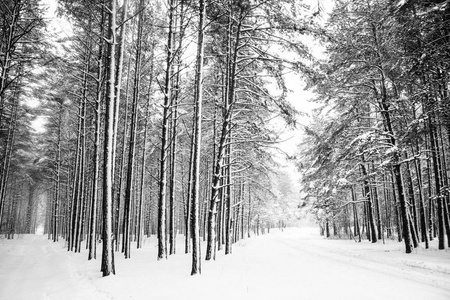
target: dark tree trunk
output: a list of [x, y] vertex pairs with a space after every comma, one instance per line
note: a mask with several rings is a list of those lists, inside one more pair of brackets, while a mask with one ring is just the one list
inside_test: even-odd
[[108, 51], [107, 64], [108, 68], [107, 77], [106, 100], [105, 127], [104, 153], [103, 176], [103, 215], [102, 252], [102, 265], [101, 269], [103, 276], [108, 276], [115, 273], [114, 260], [113, 241], [112, 237], [113, 233], [112, 222], [112, 192], [113, 176], [112, 172], [113, 164], [112, 158], [113, 150], [113, 130], [115, 78], [115, 56], [116, 34], [116, 0], [110, 0], [108, 3], [109, 21], [108, 35]]
[[364, 181], [364, 198], [366, 199], [367, 211], [367, 215], [368, 221], [370, 228], [370, 239], [372, 243], [376, 243], [377, 239], [375, 223], [373, 215], [373, 211], [372, 202], [371, 191], [367, 177], [367, 172], [365, 167], [363, 163], [359, 166], [361, 166], [362, 173], [365, 178]]
[[167, 44], [165, 78], [163, 111], [161, 143], [160, 168], [160, 174], [158, 202], [158, 259], [162, 259], [167, 257], [166, 226], [166, 221], [167, 175], [167, 164], [169, 140], [169, 133], [168, 128], [170, 119], [169, 115], [171, 100], [172, 89], [171, 85], [173, 56], [173, 26], [174, 20], [175, 2], [174, 0], [170, 0], [169, 5], [169, 12], [168, 39]]

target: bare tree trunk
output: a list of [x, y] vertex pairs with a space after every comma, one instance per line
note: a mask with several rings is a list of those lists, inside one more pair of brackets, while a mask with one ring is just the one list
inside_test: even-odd
[[115, 274], [113, 245], [112, 234], [112, 192], [113, 176], [112, 171], [113, 163], [112, 159], [113, 149], [113, 138], [114, 134], [113, 130], [114, 106], [115, 60], [116, 32], [116, 0], [108, 0], [109, 19], [108, 40], [108, 52], [107, 63], [108, 67], [107, 78], [106, 104], [105, 125], [104, 159], [103, 178], [104, 176], [103, 187], [103, 216], [102, 267], [101, 269], [103, 276], [108, 276], [112, 273]]
[[[87, 78], [85, 78], [85, 85], [83, 89], [83, 94], [81, 106], [81, 148], [80, 167], [79, 182], [78, 207], [79, 209], [77, 214], [76, 225], [75, 248], [75, 252], [81, 252], [81, 247], [82, 233], [84, 221], [84, 216], [86, 201], [85, 193], [86, 191], [86, 182], [85, 178], [86, 168], [86, 119], [87, 101], [86, 97], [87, 93]], [[90, 64], [90, 54], [89, 54], [86, 68], [86, 72], [89, 72]]]
[[142, 248], [143, 226], [143, 210], [145, 183], [146, 157], [147, 159], [147, 139], [150, 116], [150, 105], [152, 98], [152, 94], [153, 92], [152, 87], [154, 72], [154, 50], [156, 44], [152, 43], [151, 58], [151, 65], [149, 83], [146, 108], [144, 129], [143, 138], [142, 156], [141, 167], [141, 179], [139, 202], [138, 225], [137, 248]]
[[60, 191], [61, 169], [61, 149], [62, 123], [63, 105], [62, 101], [58, 104], [60, 105], [59, 109], [58, 128], [57, 147], [56, 154], [56, 162], [55, 193], [54, 213], [53, 232], [53, 240], [54, 242], [58, 241], [58, 233], [59, 217]]
[[434, 128], [431, 118], [428, 119], [429, 126], [430, 136], [431, 151], [434, 174], [436, 193], [437, 211], [438, 231], [438, 235], [439, 243], [438, 247], [440, 250], [445, 249], [445, 242], [444, 221], [443, 200], [441, 192], [441, 182], [439, 173], [439, 163], [437, 155], [437, 145], [435, 137]]
[[387, 187], [387, 180], [386, 171], [383, 175], [383, 182], [384, 198], [385, 220], [385, 224], [387, 236], [389, 239], [392, 235], [391, 225], [392, 223], [390, 219], [391, 217], [391, 211], [390, 207], [392, 202], [391, 201], [390, 192]]
[[361, 233], [359, 224], [357, 208], [356, 203], [356, 197], [353, 185], [351, 188], [352, 199], [353, 203], [354, 219], [354, 234], [355, 236], [358, 235], [358, 241], [361, 242]]
[[[410, 202], [411, 207], [409, 209], [410, 213], [409, 215], [411, 219], [410, 222], [411, 234], [413, 245], [414, 248], [418, 247], [418, 237], [417, 233], [418, 227], [418, 222], [416, 204], [416, 199], [414, 193], [414, 189], [412, 175], [410, 169], [409, 162], [406, 162], [406, 174], [408, 177], [408, 190]], [[411, 215], [411, 211], [412, 209], [412, 213]], [[405, 157], [408, 158], [408, 156]]]
[[[130, 258], [131, 214], [130, 215], [131, 205], [134, 189], [134, 182], [133, 184], [135, 170], [134, 172], [135, 163], [136, 140], [138, 120], [138, 109], [140, 94], [141, 63], [142, 36], [143, 28], [143, 12], [138, 17], [138, 26], [135, 59], [135, 68], [133, 90], [133, 96], [131, 117], [129, 150], [128, 155], [128, 160], [127, 177], [125, 193], [124, 219], [123, 226], [124, 243], [123, 246], [125, 258]], [[143, 0], [140, 0], [139, 11], [143, 10]]]
[[[181, 1], [180, 6], [180, 19], [178, 39], [178, 46], [176, 60], [177, 69], [174, 81], [174, 93], [171, 102], [171, 112], [172, 116], [171, 121], [171, 144], [170, 175], [169, 208], [170, 212], [169, 225], [169, 255], [175, 254], [176, 231], [175, 220], [175, 190], [176, 182], [175, 178], [176, 170], [177, 135], [178, 110], [178, 106], [180, 90], [179, 84], [180, 82], [181, 62], [182, 44], [184, 33], [184, 1]], [[175, 27], [177, 27], [177, 22], [178, 18], [175, 18]], [[175, 68], [173, 64], [171, 68]], [[174, 37], [174, 43], [175, 41], [175, 35]]]
[[241, 29], [241, 24], [242, 10], [238, 22], [235, 34], [236, 34], [234, 48], [231, 44], [231, 39], [232, 19], [230, 15], [229, 19], [228, 30], [227, 54], [226, 73], [225, 80], [226, 78], [224, 97], [224, 110], [221, 133], [217, 153], [217, 157], [215, 161], [212, 184], [212, 188], [209, 213], [208, 218], [208, 234], [206, 255], [205, 259], [210, 261], [216, 240], [216, 224], [217, 204], [220, 199], [219, 197], [221, 176], [225, 153], [227, 147], [226, 143], [227, 143], [230, 132], [232, 117], [232, 110], [235, 98], [236, 72], [237, 60]]
[[120, 32], [117, 42], [119, 44], [117, 56], [117, 61], [115, 65], [114, 99], [114, 107], [113, 136], [113, 150], [112, 157], [113, 165], [112, 169], [113, 179], [113, 194], [114, 196], [115, 182], [116, 148], [118, 131], [119, 116], [119, 112], [121, 96], [121, 88], [123, 68], [123, 64], [125, 49], [125, 37], [127, 33], [128, 17], [128, 0], [123, 0], [122, 9]]
[[8, 184], [10, 166], [13, 149], [15, 137], [15, 131], [17, 124], [18, 102], [18, 96], [16, 96], [13, 106], [12, 119], [8, 128], [7, 142], [4, 149], [4, 153], [2, 165], [2, 169], [0, 187], [0, 229], [1, 229], [3, 210], [4, 206], [6, 202], [6, 198], [7, 182]]
[[167, 51], [165, 78], [164, 95], [162, 129], [161, 145], [160, 168], [160, 176], [158, 202], [158, 260], [167, 257], [166, 232], [166, 208], [167, 174], [167, 161], [169, 141], [168, 131], [171, 96], [172, 91], [171, 86], [173, 55], [173, 26], [174, 20], [175, 0], [169, 0], [169, 17]]
[[102, 91], [102, 85], [104, 72], [103, 63], [104, 48], [103, 46], [105, 13], [102, 9], [101, 21], [100, 25], [101, 29], [97, 60], [98, 64], [97, 66], [98, 70], [96, 81], [97, 81], [96, 92], [97, 98], [95, 104], [95, 129], [94, 152], [94, 168], [92, 191], [92, 196], [90, 216], [89, 250], [88, 260], [96, 259], [96, 245], [97, 237], [96, 239], [97, 227], [97, 213], [98, 191], [99, 170], [100, 148], [101, 115], [102, 105], [101, 107]]
[[195, 144], [194, 146], [195, 124], [195, 118], [196, 114], [194, 107], [193, 122], [193, 130], [191, 138], [190, 151], [189, 169], [188, 180], [188, 184], [186, 202], [186, 214], [185, 225], [186, 229], [185, 244], [185, 253], [188, 253], [190, 251], [191, 229], [192, 203], [192, 195], [191, 191], [192, 191], [193, 165], [194, 159], [193, 157]]
[[[372, 243], [376, 243], [377, 241], [377, 237], [375, 224], [373, 216], [372, 198], [369, 183], [367, 179], [364, 179], [364, 198], [366, 199], [367, 207], [367, 216], [371, 234], [370, 239]], [[364, 177], [368, 176], [367, 175], [367, 172], [363, 162], [360, 166]]]
[[429, 247], [429, 242], [427, 230], [427, 224], [425, 208], [424, 196], [422, 178], [422, 173], [420, 161], [417, 157], [414, 160], [417, 179], [418, 180], [419, 196], [419, 208], [420, 222], [421, 238], [422, 242], [425, 242], [425, 246], [427, 250]]
[[191, 275], [201, 273], [199, 227], [199, 197], [200, 175], [200, 159], [202, 124], [202, 109], [203, 87], [202, 83], [203, 79], [204, 40], [204, 33], [205, 5], [204, 0], [199, 0], [199, 15], [198, 34], [197, 51], [196, 66], [195, 89], [195, 110], [196, 116], [195, 120], [194, 143], [194, 153], [193, 157], [194, 161], [193, 166], [194, 167], [193, 174], [192, 201], [192, 266]]
[[[68, 250], [73, 251], [74, 244], [75, 240], [76, 230], [76, 223], [78, 208], [79, 179], [80, 167], [80, 156], [81, 134], [81, 120], [82, 119], [78, 118], [77, 143], [75, 154], [75, 165], [73, 173], [72, 193], [71, 198], [70, 218], [69, 227], [69, 233]], [[79, 106], [78, 113], [81, 114], [81, 106]]]
[[[119, 251], [120, 219], [120, 208], [122, 200], [123, 181], [125, 176], [124, 172], [125, 168], [124, 166], [127, 140], [128, 140], [128, 118], [129, 96], [129, 92], [128, 94], [130, 80], [130, 76], [128, 76], [126, 86], [126, 94], [125, 109], [124, 116], [125, 116], [123, 128], [123, 140], [122, 145], [120, 162], [119, 179], [117, 191], [116, 195], [114, 195], [116, 198], [115, 207], [114, 205], [115, 212], [114, 227], [115, 243], [116, 251]], [[128, 59], [127, 73], [130, 74], [131, 58]], [[123, 235], [122, 238], [126, 238]], [[124, 244], [122, 241], [122, 245]]]
[[[70, 236], [68, 246], [68, 250], [78, 252], [79, 236], [80, 229], [79, 224], [81, 223], [80, 216], [82, 209], [82, 201], [83, 197], [82, 193], [83, 189], [82, 185], [83, 183], [84, 159], [85, 143], [82, 142], [85, 141], [83, 133], [85, 121], [85, 115], [87, 88], [88, 83], [87, 76], [90, 66], [91, 54], [88, 49], [88, 53], [85, 57], [81, 91], [79, 108], [78, 111], [77, 146], [75, 156], [75, 167], [72, 197], [70, 231]], [[87, 48], [91, 47], [90, 40]]]
[[251, 230], [252, 211], [251, 207], [252, 209], [251, 203], [252, 205], [251, 196], [251, 186], [249, 183], [248, 194], [248, 201], [249, 209], [248, 207], [249, 213], [248, 211], [247, 226], [247, 237], [250, 238], [251, 236], [250, 232]]
[[[380, 207], [378, 191], [377, 179], [376, 175], [374, 178], [372, 190], [373, 196], [373, 200], [375, 205], [376, 221], [378, 237], [378, 240], [382, 239], [383, 233], [382, 227], [382, 223], [380, 211]], [[372, 160], [372, 172], [376, 172], [374, 163]]]
[[232, 250], [233, 228], [234, 216], [233, 216], [232, 193], [232, 174], [231, 176], [232, 171], [231, 164], [232, 149], [231, 145], [232, 141], [231, 125], [228, 129], [228, 134], [226, 156], [227, 161], [226, 170], [226, 188], [225, 186], [226, 194], [225, 202], [226, 208], [226, 214], [225, 221], [226, 225], [225, 236], [225, 254], [231, 254]]

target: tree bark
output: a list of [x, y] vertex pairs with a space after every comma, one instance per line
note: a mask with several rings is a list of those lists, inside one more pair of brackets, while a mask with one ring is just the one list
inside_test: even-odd
[[204, 49], [204, 34], [205, 4], [204, 0], [199, 0], [199, 15], [198, 32], [197, 51], [196, 66], [195, 89], [195, 110], [196, 116], [195, 120], [194, 143], [193, 168], [192, 205], [192, 266], [191, 275], [193, 275], [201, 273], [200, 252], [200, 245], [199, 214], [199, 197], [200, 175], [201, 140], [202, 126], [202, 111], [203, 89], [203, 71]]
[[129, 148], [128, 155], [127, 182], [126, 180], [125, 196], [124, 217], [123, 228], [124, 242], [123, 246], [125, 258], [130, 258], [130, 246], [131, 242], [130, 238], [131, 232], [131, 208], [134, 189], [135, 163], [136, 140], [138, 120], [138, 109], [140, 94], [141, 64], [142, 38], [143, 28], [143, 0], [140, 0], [139, 9], [141, 12], [138, 17], [138, 27], [136, 44], [135, 63], [135, 68], [133, 88], [133, 94], [131, 118]]
[[168, 131], [169, 121], [169, 114], [172, 90], [171, 86], [173, 55], [173, 26], [174, 20], [175, 0], [169, 0], [169, 15], [167, 51], [165, 76], [164, 95], [162, 127], [160, 165], [160, 179], [159, 184], [158, 207], [158, 260], [160, 259], [167, 258], [166, 231], [166, 215], [167, 170], [167, 161], [169, 141]]
[[113, 242], [112, 237], [113, 233], [112, 228], [112, 192], [113, 176], [112, 172], [113, 160], [112, 162], [114, 127], [113, 129], [114, 115], [115, 69], [116, 24], [116, 0], [108, 0], [109, 17], [108, 40], [108, 52], [107, 63], [108, 67], [107, 78], [106, 104], [105, 125], [104, 159], [103, 172], [104, 181], [103, 182], [103, 217], [102, 266], [101, 270], [104, 277], [115, 273], [114, 259]]

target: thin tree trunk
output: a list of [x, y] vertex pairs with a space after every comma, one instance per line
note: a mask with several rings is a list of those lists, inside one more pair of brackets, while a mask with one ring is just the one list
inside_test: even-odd
[[445, 249], [445, 244], [444, 219], [443, 200], [441, 192], [441, 182], [439, 173], [439, 162], [437, 156], [437, 146], [435, 138], [434, 129], [431, 118], [429, 118], [430, 141], [433, 166], [436, 192], [437, 211], [438, 231], [438, 237], [439, 241], [438, 248], [441, 250]]
[[[135, 162], [136, 140], [138, 120], [138, 109], [140, 94], [141, 64], [142, 35], [143, 29], [143, 14], [141, 13], [138, 17], [138, 26], [135, 59], [135, 68], [133, 90], [132, 110], [131, 114], [130, 137], [128, 156], [127, 181], [126, 182], [125, 197], [124, 218], [123, 227], [124, 243], [123, 245], [125, 258], [130, 258], [130, 248], [131, 239], [130, 241], [131, 229], [131, 204], [133, 196], [134, 188]], [[143, 0], [140, 0], [139, 11], [143, 9], [144, 5]]]
[[[412, 209], [412, 214], [410, 213], [410, 217], [412, 217], [412, 220], [410, 220], [410, 226], [413, 225], [414, 227], [413, 229], [411, 226], [411, 230], [413, 245], [415, 249], [418, 245], [418, 231], [417, 233], [418, 228], [417, 207], [416, 202], [416, 198], [414, 194], [414, 189], [412, 176], [410, 168], [409, 162], [406, 162], [406, 174], [408, 177], [408, 190], [410, 202], [411, 207], [410, 207], [409, 211], [411, 212]], [[406, 160], [408, 158], [407, 154], [406, 156]]]
[[63, 103], [61, 102], [59, 103], [60, 107], [59, 109], [58, 128], [57, 148], [56, 153], [56, 171], [55, 186], [56, 184], [54, 211], [53, 234], [53, 240], [54, 242], [58, 241], [58, 233], [59, 217], [60, 191], [61, 169], [61, 153], [62, 125]]
[[[419, 190], [419, 205], [420, 225], [422, 242], [425, 242], [425, 246], [427, 250], [429, 247], [429, 243], [427, 229], [427, 222], [426, 218], [425, 205], [423, 189], [422, 177], [422, 173], [420, 161], [418, 158], [415, 158], [414, 161], [416, 173], [418, 184], [417, 183]], [[417, 147], [418, 149], [418, 145], [417, 143]]]
[[[378, 240], [382, 239], [383, 233], [382, 228], [382, 224], [380, 212], [380, 205], [379, 201], [378, 188], [376, 183], [376, 179], [375, 177], [374, 183], [375, 185], [372, 190], [373, 190], [373, 193], [374, 197], [373, 197], [375, 204], [375, 210], [377, 217], [377, 224]], [[374, 166], [373, 165], [373, 170], [375, 170]]]
[[104, 10], [102, 10], [101, 23], [101, 39], [99, 43], [98, 55], [97, 59], [98, 63], [97, 68], [97, 82], [96, 93], [97, 97], [95, 105], [95, 129], [94, 152], [94, 168], [92, 191], [92, 196], [90, 216], [90, 235], [88, 260], [96, 259], [96, 243], [97, 239], [96, 235], [97, 231], [97, 213], [99, 176], [100, 162], [99, 164], [100, 154], [100, 144], [101, 122], [101, 113], [102, 107], [101, 103], [102, 97], [102, 86], [104, 69], [103, 64], [104, 47], [103, 46], [105, 14]]
[[361, 232], [360, 230], [358, 216], [356, 202], [356, 197], [353, 185], [351, 188], [351, 189], [353, 205], [354, 217], [354, 224], [355, 222], [354, 234], [355, 236], [358, 235], [359, 239], [358, 241], [361, 242]]
[[171, 86], [172, 78], [173, 48], [173, 26], [174, 20], [175, 0], [169, 0], [169, 17], [167, 51], [164, 92], [163, 114], [162, 125], [161, 145], [160, 168], [159, 195], [158, 196], [158, 259], [167, 258], [166, 226], [166, 213], [167, 169], [167, 161], [169, 141], [168, 131], [169, 121], [169, 114], [172, 90]]
[[226, 236], [225, 241], [225, 254], [231, 254], [232, 252], [233, 225], [234, 220], [233, 216], [232, 193], [232, 179], [231, 159], [232, 149], [231, 145], [232, 139], [231, 126], [229, 126], [228, 131], [228, 142], [226, 155], [227, 161], [226, 172], [227, 184], [225, 188], [226, 192], [226, 218], [225, 223], [226, 228], [225, 235]]
[[128, 19], [128, 0], [123, 0], [122, 8], [121, 23], [119, 35], [117, 42], [118, 46], [117, 61], [115, 67], [114, 94], [114, 109], [113, 132], [113, 147], [112, 158], [113, 164], [112, 168], [113, 180], [113, 194], [114, 196], [115, 182], [115, 174], [116, 154], [119, 117], [119, 112], [121, 96], [121, 85], [122, 81], [123, 65], [125, 50], [125, 36], [127, 35]]
[[142, 248], [143, 226], [143, 205], [144, 201], [145, 179], [146, 162], [147, 154], [147, 139], [150, 116], [150, 105], [152, 98], [152, 94], [153, 92], [152, 87], [154, 72], [154, 48], [155, 46], [153, 42], [151, 53], [151, 65], [149, 83], [146, 108], [144, 129], [143, 138], [142, 156], [141, 167], [141, 183], [139, 193], [140, 193], [139, 200], [138, 226], [137, 243], [137, 248]]
[[0, 228], [1, 230], [2, 221], [3, 209], [6, 202], [6, 193], [11, 161], [11, 156], [12, 156], [15, 137], [15, 130], [17, 125], [18, 103], [18, 96], [16, 96], [14, 102], [13, 106], [12, 119], [9, 125], [6, 145], [4, 149], [4, 153], [1, 171], [0, 192]]
[[[117, 193], [115, 196], [116, 197], [115, 210], [114, 229], [115, 235], [116, 251], [119, 251], [120, 214], [120, 209], [122, 200], [122, 196], [123, 184], [125, 175], [124, 173], [125, 169], [124, 164], [125, 160], [126, 148], [128, 137], [128, 117], [129, 97], [129, 93], [128, 93], [131, 75], [127, 77], [126, 89], [125, 93], [126, 95], [125, 108], [124, 117], [125, 115], [122, 137], [123, 135], [122, 144], [122, 148], [120, 162], [119, 179]], [[127, 74], [130, 74], [131, 59], [129, 57], [127, 67]], [[123, 235], [122, 238], [126, 238]], [[122, 241], [122, 245], [124, 244]]]
[[[79, 209], [77, 215], [76, 224], [75, 248], [75, 252], [81, 252], [81, 247], [82, 233], [84, 221], [84, 216], [86, 201], [85, 193], [86, 191], [86, 175], [85, 177], [86, 169], [86, 131], [87, 101], [86, 97], [87, 95], [87, 78], [85, 78], [85, 83], [81, 106], [82, 104], [81, 115], [81, 152], [80, 163], [79, 186], [79, 192], [78, 207]], [[86, 68], [86, 72], [88, 72], [90, 67], [90, 53], [88, 56], [88, 62]]]
[[[367, 179], [364, 179], [364, 197], [366, 200], [367, 205], [367, 216], [371, 234], [370, 239], [372, 243], [376, 243], [377, 239], [375, 223], [373, 216], [372, 199], [369, 183]], [[367, 172], [365, 167], [364, 164], [360, 164], [361, 168], [364, 177], [368, 176], [367, 175]]]

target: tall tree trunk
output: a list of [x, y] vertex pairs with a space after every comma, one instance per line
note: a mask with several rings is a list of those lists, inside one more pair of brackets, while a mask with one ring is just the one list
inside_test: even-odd
[[[81, 204], [79, 203], [80, 197], [80, 191], [81, 179], [80, 181], [82, 170], [81, 168], [82, 164], [82, 123], [82, 110], [83, 106], [81, 103], [78, 108], [78, 119], [77, 140], [77, 144], [75, 156], [75, 167], [72, 194], [71, 216], [70, 227], [70, 236], [68, 246], [69, 251], [73, 251], [76, 246], [77, 242], [77, 223], [79, 216], [79, 208]], [[82, 89], [81, 93], [83, 98], [85, 98], [87, 80], [88, 64], [88, 58], [86, 58], [85, 64], [86, 66], [83, 75]]]
[[227, 162], [226, 169], [226, 188], [225, 186], [226, 194], [225, 198], [226, 210], [226, 217], [225, 223], [226, 221], [225, 242], [225, 254], [231, 254], [232, 250], [233, 225], [234, 219], [233, 213], [232, 196], [232, 174], [231, 176], [232, 170], [231, 166], [232, 146], [231, 148], [232, 139], [231, 126], [229, 126], [228, 130], [228, 137], [226, 155]]
[[220, 182], [225, 153], [227, 146], [228, 137], [230, 133], [231, 124], [233, 112], [232, 112], [235, 96], [236, 74], [237, 59], [238, 53], [241, 30], [241, 23], [242, 11], [241, 11], [237, 24], [234, 49], [232, 46], [231, 35], [233, 25], [232, 17], [230, 15], [228, 22], [228, 35], [225, 83], [223, 118], [221, 131], [215, 163], [212, 182], [212, 188], [209, 213], [208, 218], [208, 232], [206, 256], [205, 259], [210, 260], [212, 256], [213, 249], [216, 241], [216, 224], [217, 204], [220, 198], [219, 197], [221, 186]]
[[[449, 187], [448, 172], [446, 158], [445, 148], [442, 133], [442, 126], [440, 126], [438, 132], [439, 130], [439, 138], [440, 144], [438, 141], [438, 145], [439, 151], [437, 152], [442, 152], [440, 156], [441, 166], [441, 175], [443, 186]], [[442, 203], [443, 208], [444, 222], [444, 226], [447, 238], [447, 244], [450, 248], [450, 219], [449, 221], [450, 216], [448, 212], [449, 208], [447, 204], [450, 196], [449, 191], [446, 191], [443, 196]], [[443, 99], [448, 99], [447, 91], [443, 88], [445, 91], [442, 92], [447, 96]]]
[[390, 191], [388, 190], [387, 183], [387, 179], [386, 172], [384, 172], [383, 177], [383, 182], [384, 200], [385, 226], [386, 228], [387, 238], [390, 238], [392, 235], [391, 222], [390, 217], [391, 219], [391, 211], [390, 207], [392, 202], [391, 203]]
[[165, 76], [164, 95], [162, 127], [160, 165], [160, 174], [158, 202], [158, 260], [167, 257], [166, 230], [166, 215], [167, 170], [167, 164], [169, 140], [168, 133], [170, 104], [172, 91], [171, 87], [173, 55], [173, 29], [175, 5], [175, 0], [169, 0], [169, 15], [167, 51]]
[[[114, 209], [115, 209], [114, 227], [115, 243], [116, 251], [119, 251], [120, 213], [122, 198], [123, 185], [125, 174], [125, 160], [126, 148], [128, 137], [128, 119], [129, 97], [129, 93], [130, 77], [132, 76], [127, 76], [126, 88], [125, 90], [126, 98], [125, 105], [124, 120], [122, 137], [122, 145], [120, 161], [119, 180], [118, 184], [117, 192], [114, 196], [116, 197]], [[127, 70], [127, 74], [130, 74], [131, 60], [132, 59], [128, 58]], [[126, 238], [123, 235], [122, 238]], [[122, 245], [124, 244], [122, 241]]]
[[[180, 16], [180, 24], [178, 27], [179, 31], [178, 38], [178, 47], [176, 50], [177, 54], [176, 57], [176, 62], [177, 70], [175, 74], [174, 84], [174, 92], [171, 101], [171, 142], [170, 147], [171, 151], [170, 156], [170, 175], [169, 184], [170, 188], [169, 193], [169, 208], [170, 212], [169, 217], [169, 255], [175, 254], [176, 229], [175, 222], [175, 200], [176, 182], [175, 178], [176, 170], [177, 136], [178, 106], [180, 90], [179, 84], [180, 82], [181, 62], [182, 44], [184, 32], [183, 24], [184, 20], [184, 1], [181, 1], [180, 6], [180, 11], [178, 15]], [[178, 16], [175, 19], [175, 27], [177, 27]], [[175, 43], [176, 38], [175, 33], [173, 41]], [[172, 68], [174, 68], [175, 64], [172, 64]]]
[[6, 199], [6, 192], [8, 183], [11, 160], [13, 152], [16, 130], [17, 123], [18, 105], [18, 96], [16, 96], [14, 102], [13, 106], [12, 119], [9, 125], [8, 130], [7, 141], [6, 146], [4, 150], [4, 155], [2, 165], [2, 170], [1, 179], [0, 186], [1, 184], [0, 193], [0, 229], [1, 229], [3, 210], [4, 205], [5, 207]]
[[192, 184], [193, 174], [194, 166], [193, 168], [194, 156], [193, 158], [194, 153], [194, 149], [195, 145], [194, 146], [195, 124], [195, 119], [196, 113], [194, 107], [193, 121], [192, 126], [193, 130], [191, 138], [190, 149], [189, 169], [188, 180], [188, 184], [186, 202], [186, 212], [185, 225], [186, 229], [185, 244], [185, 253], [188, 253], [190, 251], [191, 229], [192, 203]]
[[7, 141], [4, 150], [3, 161], [2, 161], [0, 181], [0, 228], [1, 230], [3, 210], [6, 202], [6, 193], [10, 167], [12, 152], [13, 154], [13, 149], [15, 137], [15, 130], [17, 125], [18, 103], [18, 95], [16, 95], [13, 105], [12, 119], [8, 127]]
[[195, 121], [194, 142], [193, 169], [192, 204], [192, 266], [191, 275], [201, 273], [200, 254], [200, 245], [199, 214], [199, 197], [200, 175], [200, 168], [202, 121], [203, 79], [204, 42], [204, 33], [205, 5], [204, 0], [199, 0], [199, 15], [198, 34], [197, 51], [196, 66], [195, 89], [195, 112], [196, 116]]
[[[406, 174], [408, 178], [408, 192], [411, 206], [409, 210], [411, 212], [412, 209], [412, 213], [410, 213], [410, 217], [412, 218], [410, 221], [412, 239], [414, 248], [418, 247], [418, 235], [417, 237], [418, 224], [417, 211], [416, 198], [414, 194], [414, 189], [412, 176], [410, 168], [409, 162], [406, 162]], [[406, 154], [406, 159], [408, 159], [408, 157]]]
[[96, 243], [97, 239], [96, 235], [97, 231], [97, 221], [98, 187], [100, 163], [99, 161], [100, 157], [100, 144], [101, 122], [101, 117], [102, 107], [101, 103], [102, 97], [102, 85], [104, 73], [103, 63], [104, 47], [103, 41], [104, 35], [105, 12], [103, 9], [102, 12], [100, 26], [100, 38], [97, 59], [96, 97], [97, 96], [95, 104], [95, 129], [94, 152], [94, 164], [93, 169], [94, 169], [92, 189], [92, 196], [90, 214], [89, 252], [87, 260], [96, 259]]
[[[427, 228], [427, 224], [425, 208], [424, 194], [423, 190], [422, 175], [422, 171], [420, 162], [419, 158], [415, 158], [414, 161], [414, 165], [415, 167], [418, 184], [417, 184], [419, 191], [419, 208], [420, 222], [421, 238], [422, 242], [425, 242], [425, 246], [427, 250], [429, 247], [429, 242]], [[418, 148], [418, 143], [417, 145], [417, 150]]]
[[140, 94], [141, 64], [141, 58], [143, 23], [143, 15], [142, 10], [144, 6], [143, 0], [140, 0], [139, 9], [141, 12], [138, 17], [138, 24], [135, 59], [135, 68], [133, 90], [132, 110], [131, 114], [130, 137], [128, 156], [127, 181], [126, 180], [125, 196], [124, 217], [123, 228], [124, 242], [123, 246], [125, 258], [130, 258], [130, 254], [131, 216], [131, 206], [134, 190], [135, 162], [136, 140], [138, 121], [138, 109]]
[[[80, 165], [79, 182], [78, 205], [78, 209], [76, 223], [75, 250], [75, 252], [81, 252], [81, 247], [82, 233], [84, 221], [84, 216], [86, 201], [85, 192], [86, 194], [86, 175], [85, 177], [86, 169], [86, 128], [87, 106], [87, 78], [85, 78], [85, 84], [83, 94], [81, 106], [81, 132]], [[90, 55], [89, 53], [87, 62], [86, 71], [88, 72], [90, 68]]]
[[109, 19], [108, 38], [108, 51], [107, 64], [108, 68], [107, 77], [106, 103], [105, 126], [104, 155], [103, 178], [103, 216], [102, 267], [101, 269], [103, 276], [108, 276], [112, 273], [115, 274], [113, 245], [112, 234], [112, 190], [113, 178], [112, 169], [113, 163], [112, 159], [113, 149], [113, 138], [114, 134], [113, 129], [114, 114], [115, 66], [116, 27], [116, 0], [108, 0]]
[[152, 43], [151, 58], [150, 60], [151, 64], [149, 83], [145, 116], [145, 122], [144, 126], [142, 154], [141, 169], [141, 179], [139, 202], [138, 225], [137, 248], [142, 248], [143, 226], [143, 211], [144, 201], [145, 179], [146, 161], [148, 153], [147, 152], [147, 147], [148, 131], [150, 116], [150, 106], [153, 92], [152, 88], [154, 72], [154, 53], [155, 43]]
[[248, 210], [247, 227], [247, 237], [250, 238], [251, 236], [250, 232], [251, 230], [252, 211], [252, 207], [251, 194], [251, 186], [249, 182], [248, 193]]
[[[380, 47], [378, 39], [378, 32], [375, 24], [370, 24], [372, 28], [374, 43], [377, 50], [376, 54], [378, 59], [377, 68], [380, 76], [379, 87], [374, 83], [375, 98], [379, 99], [379, 105], [383, 119], [384, 126], [389, 136], [390, 141], [389, 141], [393, 148], [398, 147], [394, 132], [391, 117], [391, 113], [388, 94], [386, 86], [386, 80], [385, 71], [381, 63], [384, 61], [382, 55], [379, 51]], [[396, 151], [394, 151], [392, 159], [393, 171], [396, 186], [398, 193], [403, 231], [403, 236], [405, 244], [405, 253], [412, 253], [411, 240], [411, 235], [407, 211], [408, 209], [404, 191], [402, 174], [401, 169], [400, 154]]]
[[119, 44], [115, 67], [114, 94], [114, 109], [113, 132], [113, 148], [112, 157], [113, 165], [112, 169], [113, 179], [113, 194], [114, 196], [115, 182], [115, 176], [116, 154], [118, 129], [119, 117], [119, 112], [121, 96], [121, 85], [122, 81], [123, 65], [125, 50], [125, 36], [127, 35], [128, 15], [128, 0], [123, 0], [122, 8], [121, 23], [119, 35], [117, 42], [118, 46]]
[[58, 133], [57, 142], [56, 159], [55, 190], [55, 198], [54, 211], [53, 234], [53, 240], [54, 242], [58, 241], [58, 229], [59, 221], [60, 207], [59, 209], [60, 201], [60, 191], [61, 169], [61, 153], [62, 125], [63, 104], [64, 103], [60, 102], [58, 121]]
[[445, 244], [444, 219], [443, 200], [443, 196], [441, 192], [441, 184], [439, 167], [439, 163], [437, 155], [437, 145], [435, 137], [435, 128], [430, 117], [428, 122], [430, 133], [430, 139], [432, 159], [434, 174], [436, 194], [437, 210], [438, 231], [438, 235], [439, 243], [438, 247], [440, 250], [445, 249]]

